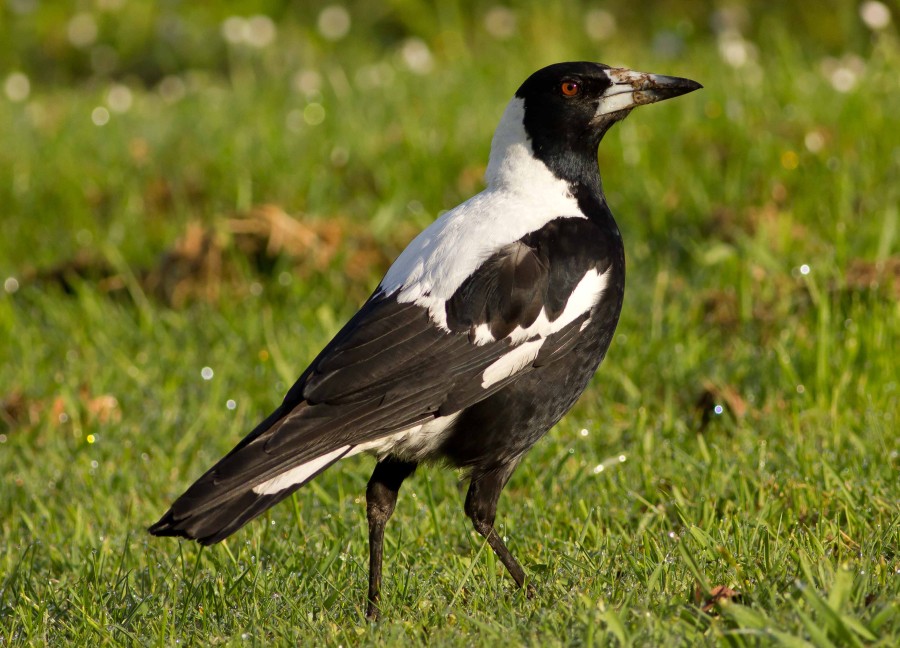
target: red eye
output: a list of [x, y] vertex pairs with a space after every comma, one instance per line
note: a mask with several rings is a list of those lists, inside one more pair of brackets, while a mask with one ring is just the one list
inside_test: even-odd
[[563, 81], [560, 87], [560, 90], [564, 96], [569, 97], [573, 97], [579, 94], [581, 90], [581, 86], [577, 81], [567, 80], [568, 81]]

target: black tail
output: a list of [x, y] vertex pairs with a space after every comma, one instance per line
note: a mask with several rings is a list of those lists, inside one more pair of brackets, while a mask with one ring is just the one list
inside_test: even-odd
[[224, 539], [272, 506], [278, 503], [300, 488], [302, 484], [287, 488], [277, 493], [269, 495], [260, 495], [249, 489], [235, 491], [211, 508], [199, 506], [192, 494], [195, 487], [200, 485], [199, 481], [177, 500], [161, 519], [148, 529], [151, 534], [157, 536], [176, 536], [196, 540], [204, 545], [214, 544]]
[[351, 451], [354, 446], [348, 445], [335, 448], [318, 439], [318, 444], [301, 440], [296, 444], [287, 444], [276, 453], [267, 448], [267, 441], [283, 420], [281, 413], [276, 411], [227, 455], [189, 487], [172, 505], [159, 521], [147, 529], [152, 534], [158, 536], [178, 536], [195, 540], [205, 545], [217, 543], [230, 535], [274, 505], [280, 502]]

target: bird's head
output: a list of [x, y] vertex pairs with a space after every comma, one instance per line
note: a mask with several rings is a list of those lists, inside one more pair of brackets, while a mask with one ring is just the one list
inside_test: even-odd
[[586, 62], [571, 62], [552, 65], [533, 73], [521, 86], [515, 95], [524, 101], [524, 125], [536, 148], [560, 143], [579, 148], [586, 145], [595, 149], [606, 132], [614, 123], [626, 117], [633, 108], [686, 94], [702, 87], [699, 83], [688, 79], [639, 72], [624, 68], [612, 68], [602, 64]]
[[531, 155], [543, 162], [557, 177], [571, 182], [580, 180], [584, 174], [596, 175], [596, 150], [604, 135], [614, 123], [625, 118], [633, 108], [686, 94], [702, 87], [699, 83], [688, 79], [646, 73], [589, 62], [568, 62], [551, 65], [535, 72], [521, 85], [507, 109], [495, 135], [488, 173], [489, 181], [502, 179], [516, 164], [508, 158], [517, 156], [519, 147], [529, 145]]

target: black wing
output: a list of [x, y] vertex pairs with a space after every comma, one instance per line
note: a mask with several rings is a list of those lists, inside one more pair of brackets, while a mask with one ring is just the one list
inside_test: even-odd
[[[495, 393], [532, 366], [564, 356], [587, 312], [575, 324], [545, 338], [534, 361], [506, 377], [484, 385], [482, 378], [486, 369], [516, 347], [507, 336], [519, 327], [527, 329], [544, 310], [551, 319], [560, 313], [581, 275], [605, 262], [589, 244], [573, 251], [562, 247], [559, 227], [583, 227], [586, 219], [560, 219], [495, 253], [463, 283], [446, 304], [448, 330], [437, 327], [426, 309], [414, 303], [399, 303], [394, 296], [376, 292], [318, 356], [290, 390], [279, 408], [193, 485], [150, 530], [156, 535], [181, 535], [209, 543], [219, 541], [292, 492], [357, 446], [460, 410]], [[253, 488], [319, 457], [327, 460], [304, 480], [273, 493], [256, 493]], [[481, 325], [489, 327], [491, 335], [476, 342], [476, 332]]]

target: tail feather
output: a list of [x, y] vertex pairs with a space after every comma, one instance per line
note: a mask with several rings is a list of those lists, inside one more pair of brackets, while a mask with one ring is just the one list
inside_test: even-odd
[[162, 518], [147, 530], [154, 536], [175, 536], [195, 540], [204, 545], [213, 544], [225, 539], [250, 521], [300, 488], [301, 484], [274, 495], [262, 496], [248, 490], [235, 493], [234, 497], [230, 498], [216, 507], [199, 514], [194, 514], [189, 511], [182, 516], [178, 516], [173, 512], [174, 506], [165, 513]]
[[345, 446], [282, 473], [259, 485], [250, 480], [241, 485], [228, 487], [219, 484], [218, 464], [200, 478], [176, 500], [162, 518], [147, 530], [153, 535], [184, 537], [208, 545], [221, 541], [264, 512], [290, 495], [352, 451], [353, 446]]

